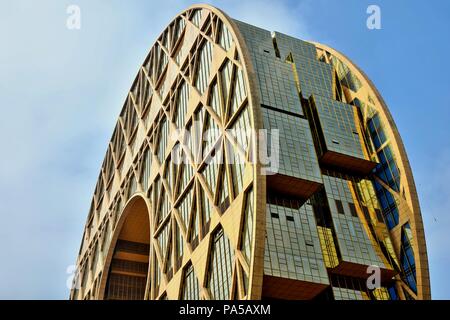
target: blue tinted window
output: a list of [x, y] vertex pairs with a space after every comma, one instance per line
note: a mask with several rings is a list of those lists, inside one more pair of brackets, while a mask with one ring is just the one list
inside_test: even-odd
[[394, 190], [398, 192], [400, 188], [399, 187], [400, 180], [399, 171], [395, 161], [392, 157], [392, 153], [389, 146], [385, 146], [384, 148], [377, 153], [380, 163], [376, 166], [375, 174], [381, 178], [385, 182]]
[[408, 222], [402, 227], [401, 244], [401, 263], [403, 271], [402, 276], [404, 280], [413, 291], [417, 293], [416, 276], [415, 260], [414, 253], [411, 243], [412, 238], [410, 226]]
[[[393, 157], [392, 151], [389, 145], [386, 145], [383, 149], [378, 151], [377, 154], [380, 162], [376, 168], [375, 173], [383, 180], [393, 189], [398, 192], [400, 188], [399, 187], [399, 171], [395, 161]], [[377, 151], [387, 140], [384, 130], [382, 127], [378, 114], [377, 114], [369, 120], [367, 124], [369, 133], [375, 148]]]
[[396, 290], [395, 285], [393, 285], [389, 287], [388, 286], [388, 290], [391, 300], [399, 300], [399, 297]]
[[373, 142], [376, 150], [377, 149], [381, 146], [381, 145], [378, 135], [376, 135], [373, 138]]
[[382, 127], [381, 128], [380, 120], [378, 114], [377, 114], [368, 121], [368, 125], [369, 131], [375, 147], [377, 149], [383, 144], [386, 142], [386, 136]]
[[391, 193], [387, 190], [379, 183], [376, 181], [374, 181], [374, 186], [381, 208], [384, 218], [389, 230], [393, 228], [398, 225], [399, 219], [399, 215], [397, 205], [395, 200]]

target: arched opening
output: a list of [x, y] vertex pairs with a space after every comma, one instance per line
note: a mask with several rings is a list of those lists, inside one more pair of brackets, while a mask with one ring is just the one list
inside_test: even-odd
[[145, 297], [149, 263], [150, 239], [150, 235], [149, 214], [147, 206], [143, 198], [137, 196], [127, 205], [122, 214], [123, 222], [113, 252], [108, 272], [106, 285], [104, 295], [104, 300], [143, 300]]

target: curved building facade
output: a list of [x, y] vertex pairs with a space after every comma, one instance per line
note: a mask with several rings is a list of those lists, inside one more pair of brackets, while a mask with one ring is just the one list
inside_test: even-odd
[[[90, 208], [77, 261], [77, 270], [70, 299], [356, 299], [431, 299], [425, 238], [418, 199], [406, 152], [389, 110], [373, 84], [349, 59], [331, 48], [262, 29], [232, 19], [216, 8], [206, 5], [195, 5], [179, 14], [160, 35], [140, 68], [127, 96], [107, 149]], [[367, 284], [375, 278], [375, 287]]]

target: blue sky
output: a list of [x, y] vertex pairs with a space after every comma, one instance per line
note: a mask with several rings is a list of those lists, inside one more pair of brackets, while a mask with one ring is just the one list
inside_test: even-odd
[[[66, 299], [68, 295], [66, 269], [75, 262], [91, 197], [106, 147], [126, 94], [139, 67], [156, 37], [176, 14], [193, 2], [189, 1], [51, 0], [2, 0], [0, 6], [0, 109], [0, 143], [2, 150], [0, 160], [0, 248], [2, 259], [0, 266], [0, 299]], [[450, 278], [447, 273], [450, 262], [450, 251], [447, 246], [450, 241], [450, 144], [449, 140], [450, 100], [449, 61], [450, 1], [372, 1], [354, 0], [336, 1], [310, 0], [306, 1], [230, 0], [211, 2], [233, 17], [268, 29], [282, 32], [304, 39], [325, 43], [346, 54], [368, 74], [380, 91], [390, 108], [407, 149], [418, 189], [425, 226], [431, 274], [433, 299], [450, 299]], [[366, 29], [366, 9], [369, 4], [378, 4], [381, 9], [382, 30]], [[71, 3], [81, 7], [81, 29], [73, 32], [66, 28], [66, 9]]]

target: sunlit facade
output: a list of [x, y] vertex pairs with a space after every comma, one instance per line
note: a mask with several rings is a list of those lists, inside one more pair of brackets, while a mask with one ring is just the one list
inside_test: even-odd
[[[155, 42], [131, 86], [110, 141], [94, 193], [77, 261], [77, 271], [70, 299], [297, 299], [346, 300], [430, 299], [430, 288], [425, 238], [418, 199], [410, 166], [401, 139], [383, 99], [368, 78], [342, 54], [324, 45], [304, 41], [276, 32], [272, 32], [232, 19], [215, 7], [201, 5], [190, 7], [175, 18]], [[368, 289], [368, 266], [378, 266], [381, 286]]]

